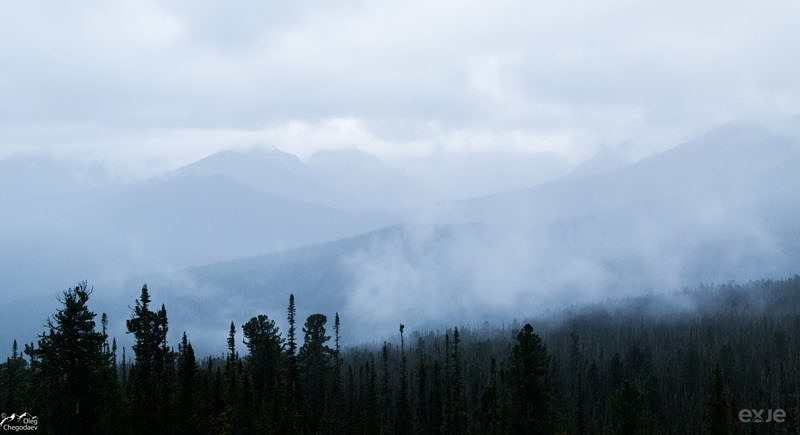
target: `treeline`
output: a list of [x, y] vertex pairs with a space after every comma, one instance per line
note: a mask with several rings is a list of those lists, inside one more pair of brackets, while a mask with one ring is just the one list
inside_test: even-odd
[[[230, 324], [226, 356], [197, 358], [186, 332], [175, 348], [167, 342], [168, 318], [165, 306], [154, 307], [146, 285], [136, 300], [126, 327], [135, 340], [131, 355], [108, 336], [106, 315], [98, 316], [87, 306], [91, 292], [84, 283], [62, 293], [61, 305], [36, 343], [26, 344], [21, 352], [15, 340], [11, 355], [0, 366], [0, 404], [4, 413], [25, 411], [38, 416], [38, 432], [57, 434], [672, 434], [800, 433], [797, 410], [800, 404], [800, 276], [785, 280], [700, 289], [693, 300], [717, 305], [670, 316], [651, 314], [645, 297], [613, 309], [599, 308], [566, 314], [555, 321], [543, 321], [539, 330], [527, 324], [503, 328], [453, 328], [442, 333], [408, 334], [400, 324], [396, 341], [377, 347], [340, 347], [340, 318], [314, 314], [298, 325], [294, 297], [289, 296], [285, 333], [266, 315], [257, 315], [241, 325]], [[785, 410], [785, 422], [740, 421], [740, 410]]]

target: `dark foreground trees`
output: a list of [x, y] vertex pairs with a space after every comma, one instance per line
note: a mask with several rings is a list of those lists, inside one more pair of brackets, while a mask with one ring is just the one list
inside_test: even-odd
[[[53, 317], [47, 321], [47, 331], [41, 334], [36, 345], [27, 345], [26, 352], [30, 358], [30, 383], [27, 404], [39, 413], [42, 429], [51, 433], [76, 434], [107, 433], [100, 423], [113, 421], [113, 416], [108, 415], [113, 411], [114, 403], [105, 402], [115, 390], [117, 381], [108, 375], [113, 372], [113, 355], [108, 354], [105, 335], [96, 329], [96, 314], [89, 310], [87, 303], [92, 291], [84, 282], [75, 287], [64, 291], [59, 301], [61, 306]], [[15, 400], [10, 397], [9, 403], [13, 406]], [[18, 394], [23, 390], [16, 384]]]
[[[796, 385], [800, 385], [800, 278], [697, 290], [693, 297], [707, 308], [674, 316], [648, 314], [643, 300], [567, 314], [552, 322], [544, 321], [498, 329], [453, 328], [439, 333], [407, 333], [401, 324], [396, 340], [379, 347], [340, 348], [340, 320], [337, 313], [330, 331], [326, 315], [314, 313], [304, 321], [298, 341], [294, 296], [290, 297], [285, 338], [275, 320], [261, 314], [242, 324], [229, 324], [226, 354], [198, 359], [188, 334], [183, 333], [175, 348], [167, 342], [168, 323], [166, 306], [155, 310], [146, 285], [136, 300], [126, 326], [134, 341], [133, 354], [123, 348], [120, 359], [114, 342], [107, 337], [107, 319], [89, 310], [90, 291], [84, 283], [62, 293], [61, 305], [36, 343], [27, 344], [23, 355], [16, 345], [0, 368], [0, 402], [5, 413], [27, 411], [39, 417], [38, 433], [73, 434], [551, 434], [789, 433], [798, 433]], [[737, 420], [739, 409], [783, 409], [787, 415], [786, 422], [754, 425]]]

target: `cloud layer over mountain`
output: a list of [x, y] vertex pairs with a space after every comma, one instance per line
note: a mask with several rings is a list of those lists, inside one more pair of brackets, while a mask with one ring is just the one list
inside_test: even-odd
[[120, 1], [61, 5], [38, 1], [8, 4], [0, 20], [0, 54], [4, 67], [0, 73], [0, 154], [38, 150], [65, 152], [147, 169], [156, 158], [174, 167], [232, 145], [270, 144], [306, 158], [318, 150], [357, 147], [384, 157], [427, 154], [436, 151], [478, 151], [495, 150], [554, 153], [576, 162], [591, 156], [597, 149], [627, 141], [651, 151], [663, 149], [722, 121], [795, 117], [800, 110], [799, 62], [792, 41], [798, 40], [798, 3], [782, 0], [763, 3], [681, 1], [646, 5], [634, 1], [617, 0], [593, 3], [571, 1], [555, 3], [506, 1], [304, 2], [246, 1], [231, 5], [215, 1], [191, 2]]

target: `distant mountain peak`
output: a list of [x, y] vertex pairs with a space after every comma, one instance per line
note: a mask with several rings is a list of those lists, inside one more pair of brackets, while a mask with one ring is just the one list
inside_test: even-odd
[[228, 149], [215, 153], [185, 167], [184, 169], [191, 168], [197, 169], [199, 168], [212, 170], [216, 168], [222, 170], [226, 170], [235, 165], [241, 165], [245, 167], [261, 166], [265, 168], [292, 170], [303, 166], [302, 162], [296, 155], [282, 151], [276, 148], [254, 147], [244, 149]]

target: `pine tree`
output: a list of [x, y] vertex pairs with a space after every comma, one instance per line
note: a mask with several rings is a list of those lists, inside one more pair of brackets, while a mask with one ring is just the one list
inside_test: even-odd
[[131, 420], [135, 432], [160, 433], [165, 432], [165, 422], [161, 419], [163, 411], [162, 392], [158, 387], [162, 384], [168, 349], [166, 345], [168, 325], [166, 311], [164, 306], [157, 312], [151, 311], [149, 305], [151, 301], [148, 289], [144, 284], [139, 297], [136, 301], [131, 318], [127, 322], [127, 330], [134, 335], [135, 343], [133, 347], [135, 354], [135, 361], [132, 376]]
[[516, 434], [532, 434], [547, 433], [549, 429], [549, 415], [548, 372], [550, 361], [550, 357], [545, 346], [530, 324], [526, 324], [517, 335], [517, 342], [512, 349], [509, 378], [514, 410], [512, 417], [513, 429]]
[[296, 325], [296, 316], [295, 297], [290, 293], [287, 318], [288, 324], [286, 351], [287, 379], [286, 396], [286, 414], [288, 421], [285, 426], [291, 433], [299, 433], [302, 418], [301, 414], [302, 392], [299, 377], [299, 368], [297, 358]]
[[262, 314], [252, 318], [242, 326], [244, 343], [248, 351], [246, 380], [250, 383], [252, 390], [252, 396], [256, 406], [261, 410], [259, 418], [259, 426], [265, 431], [274, 426], [283, 411], [282, 407], [284, 402], [280, 396], [280, 384], [281, 350], [283, 343], [279, 330], [274, 321], [267, 316]]
[[229, 333], [227, 339], [227, 347], [228, 351], [227, 356], [227, 362], [230, 366], [236, 362], [237, 358], [235, 339], [236, 328], [233, 321], [231, 321], [229, 329]]
[[199, 427], [197, 424], [197, 402], [196, 398], [197, 388], [197, 374], [198, 368], [193, 348], [184, 331], [178, 350], [177, 389], [176, 399], [175, 414], [177, 433], [189, 435], [199, 433]]
[[47, 323], [48, 331], [40, 335], [37, 347], [29, 346], [26, 350], [30, 357], [38, 391], [43, 392], [43, 400], [46, 407], [42, 421], [44, 431], [68, 434], [87, 434], [100, 433], [101, 429], [97, 427], [100, 403], [97, 392], [102, 390], [100, 379], [100, 373], [107, 364], [103, 352], [103, 334], [95, 329], [95, 313], [88, 309], [88, 301], [91, 291], [85, 282], [64, 292], [60, 301], [62, 306]]
[[236, 343], [235, 339], [236, 329], [234, 323], [231, 321], [227, 341], [227, 350], [226, 361], [224, 373], [225, 384], [225, 396], [229, 421], [234, 431], [238, 431], [240, 419], [236, 405], [239, 399], [238, 384], [238, 376], [239, 358], [236, 349]]
[[341, 357], [340, 336], [341, 320], [337, 311], [334, 321], [334, 348], [332, 352], [333, 364], [332, 372], [331, 390], [327, 416], [326, 421], [326, 426], [329, 432], [334, 434], [339, 433], [344, 433], [343, 423], [344, 413], [344, 407], [343, 388], [341, 374]]
[[25, 388], [28, 381], [28, 366], [27, 362], [19, 351], [17, 340], [13, 339], [12, 352], [4, 364], [0, 364], [0, 391], [4, 392], [3, 397], [0, 398], [0, 403], [2, 403], [2, 409], [21, 409], [28, 406], [25, 395]]
[[112, 342], [109, 346], [107, 333], [108, 327], [108, 317], [104, 312], [101, 317], [101, 333], [103, 337], [103, 363], [99, 371], [99, 382], [100, 388], [97, 395], [103, 405], [100, 410], [98, 417], [98, 427], [105, 428], [105, 433], [111, 435], [125, 432], [125, 414], [123, 396], [118, 380], [117, 361], [116, 353], [117, 349], [116, 340], [112, 338]]
[[411, 414], [408, 401], [408, 382], [406, 370], [406, 359], [404, 343], [404, 325], [401, 323], [399, 328], [401, 341], [400, 381], [400, 383], [396, 405], [397, 409], [396, 426], [396, 433], [399, 435], [409, 434], [411, 430]]
[[304, 336], [304, 342], [298, 353], [298, 361], [301, 372], [301, 377], [304, 388], [309, 393], [305, 401], [305, 426], [310, 433], [315, 433], [321, 429], [322, 417], [325, 413], [328, 393], [326, 387], [326, 381], [330, 375], [333, 352], [327, 345], [331, 337], [326, 335], [326, 329], [327, 317], [322, 314], [312, 314], [307, 319], [303, 328]]

